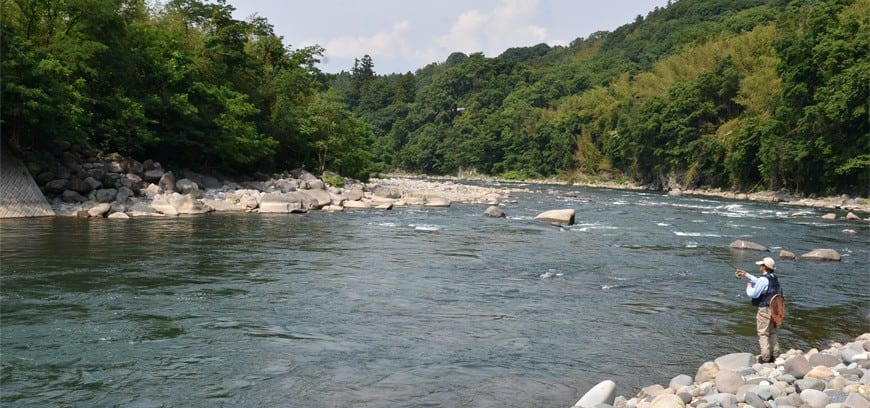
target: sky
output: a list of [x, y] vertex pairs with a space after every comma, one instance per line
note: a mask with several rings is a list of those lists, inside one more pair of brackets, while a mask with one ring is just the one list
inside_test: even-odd
[[355, 60], [370, 55], [377, 75], [412, 72], [434, 62], [444, 62], [452, 52], [472, 53], [481, 52], [487, 57], [496, 57], [510, 47], [529, 47], [542, 43], [567, 46], [578, 37], [584, 38], [597, 31], [612, 31], [622, 25], [633, 22], [637, 15], [645, 16], [656, 7], [665, 7], [667, 0], [435, 0], [227, 0], [235, 8], [234, 19], [245, 20], [255, 14], [268, 20], [277, 35], [282, 36], [284, 45], [296, 49], [317, 44], [326, 48], [319, 67], [323, 72], [332, 73], [351, 70]]

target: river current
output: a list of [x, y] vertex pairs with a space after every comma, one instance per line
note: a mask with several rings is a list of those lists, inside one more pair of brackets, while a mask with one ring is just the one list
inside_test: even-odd
[[[775, 258], [789, 309], [779, 338], [784, 350], [827, 346], [828, 341], [847, 341], [870, 330], [870, 227], [866, 222], [822, 221], [824, 210], [633, 191], [530, 185], [535, 192], [514, 194], [502, 220], [483, 216], [484, 205], [454, 204], [448, 208], [410, 208], [282, 215], [230, 214], [122, 220], [53, 218], [1, 220], [0, 229], [0, 405], [7, 407], [81, 406], [168, 407], [242, 406], [246, 407], [569, 407], [597, 382], [612, 378], [620, 395], [634, 396], [642, 386], [667, 382], [679, 373], [692, 376], [703, 362], [728, 353], [757, 351], [753, 309], [733, 273], [736, 267], [757, 273], [754, 261], [769, 255]], [[833, 248], [843, 256], [841, 263], [778, 259], [780, 248], [801, 254], [817, 248]], [[556, 227], [532, 219], [546, 209], [575, 208], [576, 225]], [[733, 251], [727, 246], [738, 238], [771, 247], [771, 253]], [[791, 217], [797, 210], [809, 213], [807, 217]]]

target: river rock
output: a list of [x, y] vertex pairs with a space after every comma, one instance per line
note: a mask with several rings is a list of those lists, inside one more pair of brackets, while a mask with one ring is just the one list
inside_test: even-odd
[[815, 366], [803, 377], [808, 378], [825, 379], [832, 378], [834, 375], [833, 370], [829, 367], [821, 365]]
[[437, 196], [427, 196], [424, 206], [429, 207], [448, 207], [451, 205], [450, 201], [443, 197]]
[[176, 192], [176, 179], [172, 171], [168, 171], [163, 174], [157, 183], [163, 192], [171, 193], [172, 192]]
[[551, 210], [541, 213], [534, 218], [557, 226], [562, 225], [573, 225], [575, 220], [575, 209], [558, 209], [556, 210]]
[[305, 209], [320, 209], [325, 206], [332, 204], [332, 198], [329, 192], [324, 189], [313, 189], [309, 190], [305, 190], [286, 193], [292, 196], [298, 196], [300, 201]]
[[352, 201], [358, 201], [362, 199], [365, 195], [364, 186], [360, 185], [354, 185], [349, 189], [345, 189], [344, 194], [347, 198], [347, 200]]
[[398, 189], [380, 186], [376, 186], [373, 190], [373, 195], [376, 197], [391, 199], [398, 199], [402, 197], [402, 193]]
[[[287, 193], [266, 193], [261, 198], [259, 204], [259, 212], [264, 213], [290, 213], [302, 209], [304, 205], [302, 201], [304, 199], [299, 194]], [[310, 203], [314, 202], [313, 199], [308, 198], [309, 202]]]
[[88, 210], [87, 212], [90, 217], [103, 217], [111, 208], [111, 204], [107, 203], [100, 203]]
[[143, 179], [148, 182], [154, 183], [158, 183], [162, 177], [163, 177], [164, 173], [162, 169], [153, 169], [151, 170], [146, 170], [143, 175]]
[[283, 193], [291, 192], [297, 190], [299, 186], [296, 180], [285, 179], [282, 179], [275, 181], [274, 186], [275, 189]]
[[800, 392], [801, 401], [811, 408], [823, 408], [830, 403], [830, 399], [828, 395], [824, 392], [819, 390], [809, 389]]
[[153, 199], [154, 198], [161, 193], [161, 191], [160, 187], [155, 184], [148, 184], [145, 188], [140, 191], [145, 197]]
[[371, 208], [371, 205], [365, 202], [356, 200], [346, 200], [346, 201], [342, 203], [343, 207], [347, 209], [367, 209]]
[[695, 382], [702, 383], [708, 381], [714, 380], [719, 370], [719, 365], [712, 361], [705, 362], [699, 367], [695, 376]]
[[110, 214], [105, 218], [112, 219], [129, 219], [130, 217], [129, 215], [123, 212], [114, 212]]
[[196, 197], [199, 193], [199, 185], [192, 180], [185, 178], [178, 180], [175, 184], [176, 189], [182, 194], [192, 194]]
[[131, 189], [127, 187], [120, 187], [114, 200], [119, 203], [125, 204], [129, 198], [134, 197], [135, 193]]
[[848, 220], [861, 220], [861, 218], [852, 212], [850, 211], [846, 216], [845, 218]]
[[827, 213], [823, 215], [822, 214], [821, 218], [827, 220], [835, 220], [837, 219], [837, 215], [834, 213]]
[[802, 379], [812, 368], [807, 359], [804, 355], [798, 355], [790, 358], [785, 361], [784, 368], [784, 373], [791, 375], [795, 378]]
[[160, 195], [155, 197], [152, 201], [150, 205], [152, 209], [162, 214], [170, 216], [174, 216], [178, 215], [178, 212], [174, 205], [169, 201], [169, 197], [165, 195]]
[[752, 366], [753, 362], [753, 355], [750, 353], [733, 353], [728, 355], [720, 356], [714, 360], [720, 370], [728, 370], [737, 372], [744, 368]]
[[821, 391], [824, 391], [826, 386], [825, 382], [820, 379], [816, 378], [803, 378], [794, 382], [795, 389], [798, 393], [808, 389], [813, 389]]
[[815, 260], [830, 261], [841, 261], [841, 256], [837, 251], [833, 249], [816, 249], [812, 251], [801, 255], [801, 259]]
[[684, 408], [686, 405], [681, 397], [674, 394], [664, 393], [655, 397], [650, 404], [648, 408]]
[[597, 406], [600, 404], [606, 404], [611, 405], [614, 401], [616, 385], [612, 380], [606, 380], [597, 384], [588, 391], [574, 404], [573, 408], [592, 408]]
[[53, 193], [61, 193], [68, 189], [69, 183], [68, 179], [56, 179], [52, 180], [45, 184], [44, 188], [46, 192]]
[[113, 188], [108, 189], [102, 189], [96, 190], [95, 195], [96, 201], [102, 203], [106, 203], [114, 201], [119, 191]]
[[103, 183], [93, 177], [88, 176], [82, 181], [87, 184], [89, 188], [88, 191], [90, 190], [94, 190], [99, 189], [103, 187]]
[[716, 376], [715, 381], [716, 388], [721, 392], [736, 394], [739, 388], [745, 384], [743, 378], [738, 374], [731, 370], [725, 369], [719, 371]]
[[65, 190], [62, 194], [61, 198], [64, 202], [73, 203], [81, 203], [87, 201], [87, 198], [83, 196], [78, 192], [71, 190]]
[[79, 193], [84, 194], [94, 189], [87, 183], [77, 177], [70, 177], [68, 188]]
[[213, 209], [213, 211], [218, 212], [243, 212], [251, 210], [237, 201], [231, 201], [227, 199], [203, 198], [199, 200], [206, 206]]
[[808, 361], [812, 367], [820, 366], [833, 367], [841, 363], [840, 358], [836, 356], [826, 353], [816, 353], [809, 357]]
[[733, 249], [748, 250], [752, 250], [766, 252], [770, 250], [767, 247], [750, 241], [740, 240], [735, 240], [728, 246]]
[[484, 211], [484, 215], [495, 218], [505, 218], [506, 216], [505, 214], [499, 207], [495, 206], [490, 206]]
[[151, 202], [148, 202], [140, 198], [135, 198], [130, 206], [127, 208], [126, 213], [131, 217], [163, 216], [164, 214], [156, 211], [151, 205]]
[[870, 408], [870, 401], [869, 401], [858, 393], [853, 392], [848, 395], [842, 406], [844, 408]]
[[205, 206], [191, 195], [187, 194], [172, 193], [168, 199], [168, 201], [175, 207], [177, 214], [204, 214], [210, 212], [211, 208]]

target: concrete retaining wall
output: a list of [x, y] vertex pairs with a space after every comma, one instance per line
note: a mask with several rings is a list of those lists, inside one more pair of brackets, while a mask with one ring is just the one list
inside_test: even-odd
[[56, 216], [55, 213], [24, 164], [19, 161], [8, 147], [2, 146], [0, 150], [0, 218], [10, 218]]

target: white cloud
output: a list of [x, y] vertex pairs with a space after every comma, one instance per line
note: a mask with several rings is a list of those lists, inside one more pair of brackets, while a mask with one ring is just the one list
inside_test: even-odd
[[475, 53], [482, 52], [489, 57], [494, 57], [508, 48], [518, 46], [530, 46], [546, 40], [547, 29], [530, 23], [538, 11], [538, 1], [510, 0], [502, 0], [497, 7], [485, 12], [473, 9], [459, 13], [455, 18], [452, 25], [443, 33], [430, 36], [423, 46], [412, 47], [409, 38], [423, 34], [414, 32], [414, 28], [408, 20], [403, 20], [393, 25], [391, 30], [378, 32], [368, 36], [340, 36], [318, 43], [326, 49], [324, 60], [352, 60], [367, 54], [372, 57], [377, 67], [379, 62], [390, 60], [409, 60], [421, 67], [433, 62], [443, 61], [453, 52]]
[[[508, 48], [519, 45], [528, 46], [545, 41], [547, 36], [547, 29], [530, 23], [538, 11], [538, 1], [508, 0], [502, 0], [501, 4], [489, 12], [485, 13], [475, 10], [469, 10], [461, 14], [447, 33], [432, 39], [428, 46], [430, 50], [425, 55], [438, 55], [444, 58], [452, 52], [459, 51], [466, 53], [482, 52], [489, 57], [494, 57]], [[423, 64], [434, 61], [431, 59], [427, 61], [417, 61]]]
[[373, 57], [383, 57], [388, 58], [395, 57], [408, 47], [403, 39], [410, 26], [409, 21], [401, 21], [393, 26], [391, 31], [387, 32], [380, 32], [370, 36], [344, 36], [333, 38], [322, 44], [325, 48], [327, 57], [344, 58], [358, 58], [367, 54]]

